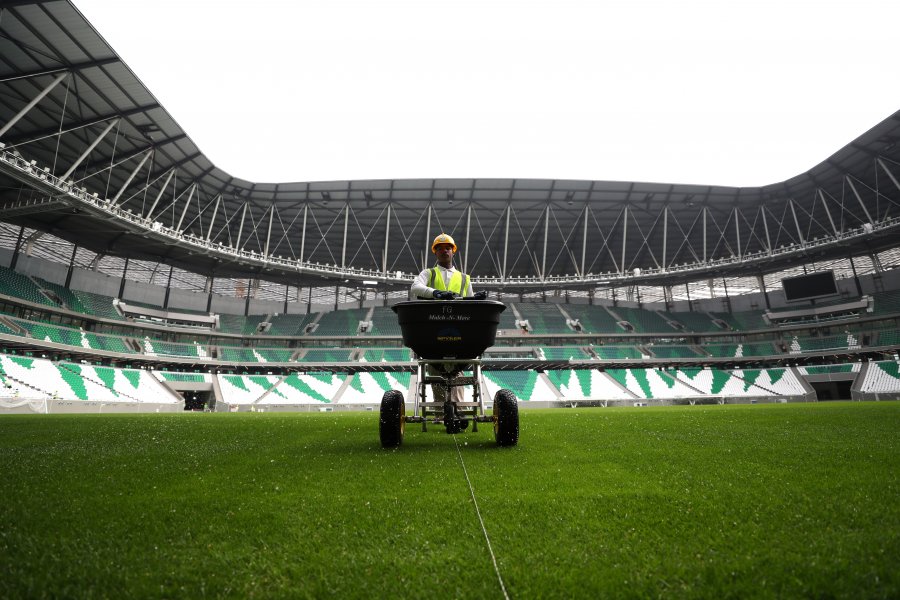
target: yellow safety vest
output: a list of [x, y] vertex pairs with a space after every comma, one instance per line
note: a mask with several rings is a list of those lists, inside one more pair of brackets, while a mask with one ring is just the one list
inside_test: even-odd
[[465, 275], [457, 270], [452, 272], [448, 288], [445, 288], [444, 278], [438, 271], [437, 267], [430, 268], [429, 286], [437, 290], [446, 291], [450, 291], [462, 296], [469, 287], [470, 283], [470, 279], [469, 275]]

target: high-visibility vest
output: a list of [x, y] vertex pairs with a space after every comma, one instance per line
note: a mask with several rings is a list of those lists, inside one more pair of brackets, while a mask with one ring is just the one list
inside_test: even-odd
[[457, 270], [453, 271], [451, 275], [448, 288], [445, 285], [443, 275], [439, 273], [437, 266], [430, 269], [429, 286], [437, 290], [446, 291], [450, 291], [462, 296], [469, 287], [470, 283], [470, 275], [464, 274]]

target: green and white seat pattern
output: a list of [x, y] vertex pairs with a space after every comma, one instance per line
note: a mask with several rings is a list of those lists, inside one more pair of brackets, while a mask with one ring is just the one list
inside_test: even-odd
[[603, 373], [597, 370], [579, 369], [575, 370], [565, 370], [547, 371], [547, 375], [552, 384], [558, 389], [561, 399], [568, 400], [607, 399], [630, 399], [634, 397], [617, 385]]
[[248, 348], [221, 347], [219, 355], [220, 360], [228, 362], [247, 363], [290, 362], [293, 351], [288, 349]]
[[323, 373], [308, 373], [302, 374], [292, 373], [279, 382], [268, 395], [258, 403], [262, 405], [267, 404], [318, 405], [332, 403], [345, 381], [347, 376], [343, 374]]
[[136, 369], [123, 369], [72, 363], [53, 364], [50, 360], [16, 356], [0, 355], [0, 363], [4, 372], [30, 387], [42, 392], [49, 398], [74, 401], [127, 402], [141, 402], [174, 403], [179, 401], [161, 386], [148, 372]]
[[653, 399], [672, 399], [696, 397], [698, 393], [665, 372], [654, 369], [611, 369], [606, 372], [638, 398]]
[[28, 400], [43, 400], [49, 397], [47, 393], [9, 377], [4, 370], [4, 365], [2, 360], [3, 356], [0, 356], [0, 401], [13, 402]]
[[410, 386], [411, 378], [411, 373], [405, 372], [360, 372], [353, 375], [349, 385], [340, 396], [339, 402], [348, 404], [369, 403], [380, 403], [384, 392], [390, 390], [399, 390], [406, 398]]
[[861, 345], [856, 335], [849, 333], [844, 334], [820, 337], [803, 337], [793, 336], [789, 345], [789, 353], [794, 354], [816, 351], [833, 350], [860, 349]]
[[236, 375], [220, 374], [218, 378], [224, 402], [231, 404], [251, 404], [256, 402], [279, 382], [281, 378], [277, 376], [251, 375]]
[[193, 344], [184, 344], [158, 341], [145, 337], [142, 343], [142, 347], [145, 354], [156, 356], [188, 357], [193, 358], [209, 358], [209, 353], [205, 347], [195, 341]]
[[[705, 395], [714, 396], [749, 397], [768, 396], [774, 393], [799, 394], [805, 393], [802, 387], [798, 382], [787, 391], [778, 392], [775, 388], [782, 389], [784, 384], [780, 383], [785, 376], [792, 377], [788, 370], [782, 369], [775, 369], [776, 373], [769, 373], [758, 370], [734, 371], [715, 369], [683, 368], [674, 372], [673, 376], [680, 381], [684, 382]], [[755, 385], [756, 380], [765, 386]]]
[[874, 393], [900, 393], [900, 363], [893, 361], [881, 361], [869, 363], [865, 378], [861, 386], [860, 391]]
[[[514, 392], [519, 401], [553, 401], [557, 399], [557, 394], [535, 370], [526, 371], [482, 371], [484, 384], [482, 392], [486, 401], [492, 401], [498, 389], [508, 389]], [[467, 387], [467, 399], [471, 397], [471, 391]]]
[[850, 363], [848, 364], [812, 366], [803, 366], [797, 367], [798, 372], [803, 375], [814, 375], [838, 373], [858, 373], [861, 369], [861, 363]]
[[189, 383], [212, 383], [212, 375], [208, 373], [189, 373], [166, 371], [154, 371], [153, 374], [156, 379], [160, 381], [182, 382]]

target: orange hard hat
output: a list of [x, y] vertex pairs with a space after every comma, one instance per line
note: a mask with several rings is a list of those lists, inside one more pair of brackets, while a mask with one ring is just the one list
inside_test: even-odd
[[439, 244], [450, 244], [454, 253], [458, 252], [457, 251], [457, 246], [451, 235], [440, 233], [434, 240], [431, 247], [431, 251], [436, 254], [436, 246]]

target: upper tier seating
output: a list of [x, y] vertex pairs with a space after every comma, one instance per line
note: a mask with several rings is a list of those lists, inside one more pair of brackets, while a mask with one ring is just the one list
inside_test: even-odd
[[670, 325], [664, 318], [654, 311], [637, 308], [618, 306], [612, 309], [615, 312], [631, 324], [637, 333], [651, 333], [674, 334], [677, 330]]
[[310, 334], [314, 336], [353, 336], [357, 335], [360, 321], [364, 320], [367, 314], [369, 309], [357, 309], [341, 310], [324, 313], [318, 323], [318, 327]]
[[593, 358], [585, 349], [575, 346], [568, 346], [566, 347], [542, 347], [539, 351], [543, 354], [543, 358], [547, 360], [568, 360], [572, 359], [579, 360], [588, 360]]
[[895, 345], [900, 345], [900, 330], [894, 329], [885, 329], [878, 332], [876, 344], [880, 346]]
[[308, 314], [277, 314], [269, 318], [271, 326], [265, 335], [280, 336], [299, 336], [304, 335], [306, 326], [315, 319], [316, 313]]
[[72, 294], [78, 298], [86, 313], [95, 316], [115, 320], [125, 320], [124, 316], [118, 312], [111, 297], [80, 290], [72, 290]]
[[703, 345], [703, 349], [710, 353], [714, 357], [727, 357], [766, 356], [770, 356], [778, 354], [774, 346], [771, 342], [758, 342], [756, 343], [720, 344], [707, 344]]
[[312, 348], [305, 351], [304, 354], [301, 350], [301, 355], [296, 359], [300, 362], [309, 363], [313, 362], [320, 363], [336, 363], [349, 362], [351, 354], [355, 350], [340, 348]]
[[408, 362], [412, 360], [411, 355], [411, 351], [407, 348], [390, 348], [386, 349], [366, 349], [363, 356], [360, 360], [364, 362]]
[[266, 315], [252, 315], [246, 316], [242, 315], [220, 314], [219, 315], [219, 331], [229, 333], [244, 335], [251, 335], [257, 332], [258, 325], [265, 320]]
[[874, 314], [880, 316], [884, 315], [900, 313], [900, 290], [891, 291], [877, 292], [873, 294], [874, 302]]
[[596, 345], [592, 347], [593, 352], [597, 354], [599, 358], [607, 360], [626, 359], [638, 359], [642, 358], [642, 354], [635, 346]]
[[511, 303], [507, 302], [506, 307], [500, 314], [500, 320], [498, 325], [498, 329], [517, 329], [516, 322], [516, 316]]
[[745, 311], [741, 312], [726, 313], [724, 312], [710, 312], [709, 314], [726, 323], [733, 329], [739, 331], [747, 331], [765, 329], [770, 328], [763, 318], [764, 311]]
[[705, 312], [673, 312], [661, 311], [663, 315], [671, 320], [678, 322], [685, 326], [685, 331], [698, 333], [722, 331]]
[[220, 347], [219, 360], [230, 362], [249, 363], [290, 362], [294, 350], [287, 349], [251, 348]]
[[119, 336], [91, 333], [78, 329], [45, 323], [39, 323], [18, 319], [11, 319], [17, 324], [30, 333], [33, 338], [65, 345], [124, 353], [134, 353]]
[[371, 319], [373, 324], [370, 335], [394, 336], [400, 336], [401, 332], [398, 321], [397, 316], [390, 307], [375, 307], [373, 311]]
[[49, 298], [43, 294], [33, 280], [28, 277], [6, 267], [0, 267], [0, 294], [18, 298], [38, 304], [50, 306], [59, 306]]
[[522, 319], [527, 320], [531, 327], [531, 332], [537, 334], [568, 333], [574, 332], [566, 324], [566, 319], [554, 304], [518, 303], [517, 307]]
[[836, 350], [846, 350], [852, 348], [856, 349], [860, 348], [860, 343], [856, 335], [848, 333], [843, 334], [815, 337], [805, 337], [794, 336], [788, 343], [788, 351], [793, 354], [805, 352]]
[[199, 343], [187, 344], [175, 343], [152, 340], [146, 336], [142, 342], [142, 346], [144, 353], [152, 355], [163, 356], [185, 357], [198, 358], [209, 358], [209, 353], [207, 349]]
[[588, 333], [621, 333], [623, 329], [619, 327], [616, 320], [603, 306], [591, 305], [567, 305], [566, 310], [572, 317], [579, 320], [583, 332]]
[[698, 356], [697, 352], [690, 346], [678, 345], [657, 344], [646, 346], [656, 358], [694, 358]]

